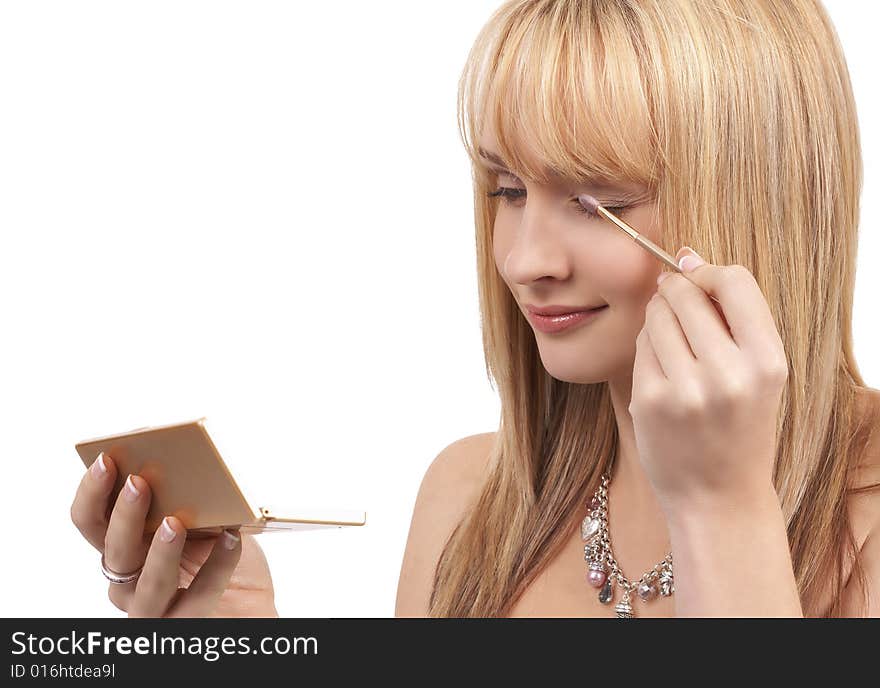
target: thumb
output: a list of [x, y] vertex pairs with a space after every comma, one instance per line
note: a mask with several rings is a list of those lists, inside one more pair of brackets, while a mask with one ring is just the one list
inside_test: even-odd
[[718, 283], [718, 272], [714, 269], [702, 271], [698, 274], [693, 272], [702, 266], [707, 265], [706, 261], [689, 246], [684, 246], [676, 253], [676, 260], [683, 273], [688, 274], [688, 279], [701, 288], [709, 295], [713, 307], [730, 333], [730, 327], [720, 302], [716, 296], [719, 292]]
[[679, 267], [683, 272], [687, 273], [706, 263], [693, 249], [688, 246], [685, 246], [680, 249], [676, 255], [676, 259]]

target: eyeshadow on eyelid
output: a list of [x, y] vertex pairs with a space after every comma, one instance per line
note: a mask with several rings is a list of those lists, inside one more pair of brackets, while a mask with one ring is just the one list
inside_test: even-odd
[[[613, 206], [632, 206], [652, 200], [651, 194], [645, 189], [632, 190], [618, 185], [613, 181], [601, 180], [567, 180], [558, 182], [558, 186], [569, 188], [573, 186], [585, 189], [600, 200], [600, 205]], [[517, 175], [507, 169], [499, 167], [496, 163], [485, 161], [484, 165], [489, 172], [499, 177], [507, 177], [519, 184], [523, 183]], [[610, 197], [615, 200], [602, 200]], [[570, 192], [575, 195], [582, 192]]]
[[[612, 182], [596, 181], [579, 181], [563, 180], [554, 184], [560, 188], [576, 186], [585, 189], [595, 196], [613, 194], [617, 197], [628, 198], [626, 197], [639, 198], [645, 197], [646, 192], [642, 190], [637, 191], [629, 190]], [[507, 170], [503, 170], [496, 168], [489, 168], [491, 172], [499, 176], [509, 177], [519, 183], [522, 183], [519, 176]]]

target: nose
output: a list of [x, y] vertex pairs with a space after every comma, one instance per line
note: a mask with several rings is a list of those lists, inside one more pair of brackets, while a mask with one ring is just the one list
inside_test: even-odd
[[505, 276], [509, 282], [525, 285], [545, 277], [551, 277], [562, 280], [566, 278], [570, 271], [570, 264], [562, 242], [552, 220], [553, 212], [546, 204], [542, 209], [540, 204], [527, 200], [520, 217], [520, 221], [514, 240], [504, 261], [503, 268]]

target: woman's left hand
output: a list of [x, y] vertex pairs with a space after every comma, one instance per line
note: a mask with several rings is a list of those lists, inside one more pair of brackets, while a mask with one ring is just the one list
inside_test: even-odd
[[[772, 473], [776, 450], [776, 424], [781, 397], [788, 375], [787, 358], [768, 304], [750, 271], [741, 265], [716, 266], [705, 262], [686, 246], [675, 257], [692, 256], [682, 267], [687, 276], [672, 272], [660, 273], [658, 291], [647, 304], [644, 326], [637, 338], [630, 407], [640, 460], [661, 504], [665, 510], [703, 506], [735, 505], [757, 496], [763, 497], [772, 486]], [[719, 300], [716, 305], [707, 294]]]

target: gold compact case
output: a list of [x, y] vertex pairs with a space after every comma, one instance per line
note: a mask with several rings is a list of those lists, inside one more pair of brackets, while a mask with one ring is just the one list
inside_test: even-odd
[[242, 492], [207, 431], [204, 418], [173, 424], [141, 428], [123, 433], [85, 440], [75, 444], [75, 448], [84, 464], [89, 467], [103, 450], [115, 463], [117, 470], [113, 501], [130, 473], [139, 475], [147, 481], [152, 491], [150, 507], [146, 518], [145, 533], [153, 533], [166, 515], [172, 515], [178, 518], [188, 530], [188, 534], [209, 536], [228, 528], [239, 528], [246, 533], [285, 532], [366, 525], [366, 512], [315, 508], [290, 510], [277, 516], [269, 507], [253, 505]]

